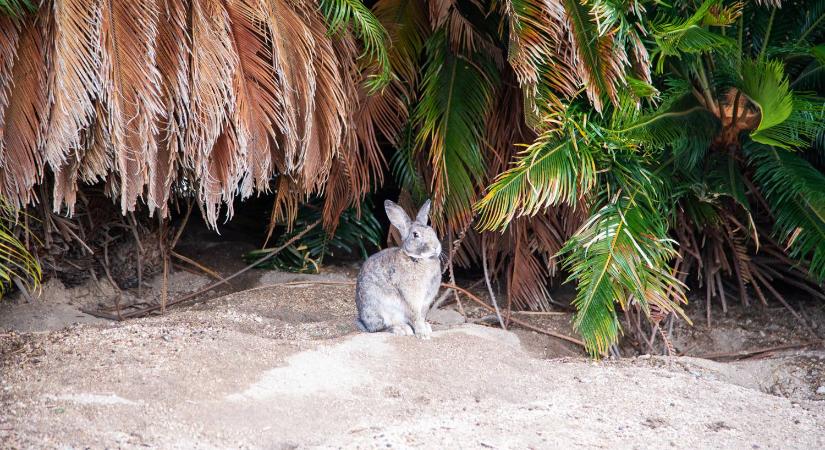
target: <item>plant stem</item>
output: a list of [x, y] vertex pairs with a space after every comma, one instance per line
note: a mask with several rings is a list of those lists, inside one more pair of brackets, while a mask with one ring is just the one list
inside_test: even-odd
[[763, 60], [765, 55], [769, 40], [772, 29], [774, 19], [776, 10], [776, 8], [773, 8], [769, 20], [766, 32], [763, 40], [762, 47], [758, 56], [758, 60]]

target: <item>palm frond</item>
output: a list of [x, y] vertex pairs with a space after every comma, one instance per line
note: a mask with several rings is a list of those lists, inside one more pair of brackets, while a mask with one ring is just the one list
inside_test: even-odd
[[112, 147], [111, 151], [117, 155], [116, 170], [120, 178], [121, 207], [123, 212], [133, 210], [137, 199], [143, 194], [148, 168], [156, 164], [157, 141], [156, 118], [162, 111], [158, 88], [160, 81], [160, 75], [156, 68], [156, 44], [159, 12], [156, 2], [102, 2], [101, 47], [102, 99], [105, 110], [104, 131]]
[[601, 111], [603, 106], [603, 96], [609, 98], [613, 103], [617, 103], [617, 90], [626, 83], [624, 79], [626, 67], [630, 65], [623, 43], [611, 34], [601, 34], [588, 6], [577, 0], [564, 0], [564, 7], [569, 28], [569, 33], [573, 57], [571, 63], [576, 70], [582, 85], [587, 93], [589, 99], [597, 111]]
[[16, 222], [18, 215], [17, 211], [6, 204], [5, 200], [0, 197], [0, 298], [7, 286], [16, 279], [34, 288], [38, 286], [42, 278], [41, 267], [36, 259], [14, 233], [13, 229], [22, 230], [23, 233], [29, 233], [28, 229], [21, 227]]
[[4, 166], [0, 174], [0, 194], [13, 210], [19, 209], [32, 201], [32, 188], [43, 179], [43, 164], [40, 149], [43, 142], [43, 127], [40, 119], [46, 115], [48, 106], [46, 75], [46, 57], [44, 51], [46, 44], [45, 28], [39, 21], [47, 16], [47, 12], [41, 11], [38, 21], [30, 21], [24, 25], [13, 56], [6, 61], [13, 64], [11, 79], [14, 83], [14, 88], [8, 90], [6, 104], [1, 116], [3, 125], [0, 135], [0, 165]]
[[100, 10], [95, 3], [83, 0], [67, 0], [53, 2], [49, 19], [43, 21], [43, 26], [49, 30], [49, 48], [45, 50], [50, 59], [48, 78], [49, 106], [48, 123], [43, 153], [44, 159], [52, 168], [65, 164], [70, 151], [81, 147], [80, 132], [91, 125], [95, 112], [95, 100], [101, 91], [102, 83], [101, 71], [100, 36], [102, 19]]
[[649, 318], [651, 306], [665, 313], [675, 312], [685, 317], [678, 303], [686, 302], [682, 285], [671, 273], [669, 263], [676, 254], [673, 241], [667, 237], [668, 226], [665, 217], [653, 206], [657, 203], [639, 191], [631, 193], [622, 192], [597, 209], [567, 243], [561, 252], [564, 256], [563, 264], [570, 273], [570, 279], [578, 282], [578, 292], [574, 302], [577, 309], [573, 324], [583, 337], [589, 352], [594, 356], [605, 353], [608, 347], [617, 342], [621, 329], [617, 315], [616, 303], [624, 310], [635, 302]]
[[[512, 256], [507, 278], [508, 294], [513, 306], [524, 309], [541, 310], [548, 310], [550, 306], [550, 295], [547, 288], [550, 273], [546, 263], [542, 260], [536, 240], [537, 236], [532, 231], [529, 225], [530, 220], [525, 218], [518, 220], [511, 229], [514, 234]], [[536, 222], [539, 228], [544, 228], [542, 222]], [[559, 250], [560, 246], [554, 250], [553, 254]]]
[[677, 92], [668, 96], [661, 106], [654, 111], [638, 115], [621, 113], [612, 122], [619, 127], [608, 132], [621, 140], [634, 142], [639, 145], [655, 149], [669, 148], [676, 159], [679, 167], [685, 170], [690, 170], [698, 164], [705, 155], [709, 146], [721, 127], [718, 119], [709, 111], [696, 103], [691, 94]]
[[592, 128], [587, 128], [586, 115], [577, 116], [573, 111], [561, 110], [546, 120], [559, 125], [537, 137], [535, 142], [519, 153], [512, 167], [498, 176], [489, 188], [487, 193], [474, 207], [480, 215], [479, 224], [480, 229], [497, 230], [505, 228], [515, 217], [536, 215], [541, 210], [564, 203], [571, 206], [578, 204], [579, 199], [590, 192], [596, 184], [596, 172], [595, 155], [598, 151]]
[[319, 0], [319, 7], [325, 18], [330, 33], [335, 33], [350, 27], [358, 38], [363, 42], [364, 52], [362, 56], [370, 59], [378, 66], [377, 73], [370, 78], [367, 83], [368, 89], [372, 92], [377, 92], [389, 83], [392, 77], [391, 66], [387, 50], [387, 31], [369, 8], [365, 6], [361, 0]]
[[[237, 98], [233, 89], [233, 77], [238, 64], [238, 56], [233, 50], [230, 22], [226, 11], [220, 0], [192, 0], [190, 23], [191, 34], [190, 97], [189, 126], [186, 130], [184, 153], [186, 159], [193, 162], [195, 177], [200, 180], [198, 188], [199, 197], [203, 199], [208, 223], [215, 225], [221, 203], [233, 197], [240, 179], [238, 167], [244, 163], [244, 158], [237, 151], [237, 140], [230, 129]], [[229, 201], [228, 216], [232, 213]]]
[[749, 148], [749, 163], [755, 168], [754, 179], [761, 188], [774, 216], [774, 233], [779, 240], [787, 246], [790, 256], [808, 265], [808, 272], [819, 282], [825, 279], [825, 176], [808, 162], [796, 154], [781, 148], [752, 144]]
[[459, 228], [470, 220], [472, 206], [476, 199], [476, 193], [483, 184], [485, 176], [485, 165], [482, 151], [484, 126], [497, 78], [497, 74], [488, 60], [482, 56], [475, 60], [470, 60], [451, 53], [448, 48], [443, 30], [434, 35], [427, 44], [427, 60], [423, 81], [422, 95], [412, 118], [418, 130], [416, 142], [419, 149], [428, 148], [433, 172], [431, 187], [434, 197], [434, 216]]
[[160, 78], [160, 93], [164, 111], [157, 117], [158, 139], [157, 162], [149, 168], [149, 187], [147, 193], [147, 205], [151, 211], [158, 210], [161, 217], [168, 215], [168, 202], [170, 198], [172, 185], [176, 177], [178, 167], [188, 164], [191, 168], [192, 162], [185, 160], [181, 154], [185, 144], [184, 139], [188, 123], [190, 102], [189, 93], [191, 44], [188, 31], [189, 13], [191, 6], [190, 0], [167, 0], [161, 4], [161, 14], [158, 26], [157, 61]]
[[[560, 93], [568, 97], [574, 96], [579, 87], [579, 80], [574, 70], [563, 63], [562, 54], [565, 43], [563, 34], [564, 6], [559, 2], [548, 2], [537, 0], [512, 0], [501, 2], [502, 14], [507, 19], [509, 28], [508, 61], [515, 72], [519, 83], [527, 91], [529, 98], [534, 98], [539, 83], [544, 83], [546, 88]], [[530, 104], [530, 110], [536, 112], [536, 105]]]
[[707, 28], [708, 25], [724, 26], [729, 24], [735, 16], [739, 13], [736, 9], [728, 11], [729, 18], [720, 23], [720, 16], [711, 14], [714, 10], [719, 11], [720, 0], [705, 0], [689, 18], [659, 17], [652, 26], [652, 34], [657, 45], [658, 56], [657, 65], [657, 72], [662, 72], [665, 59], [671, 56], [680, 57], [684, 54], [697, 54], [722, 49], [732, 49], [735, 45], [733, 39], [715, 32]]
[[250, 196], [252, 191], [265, 192], [269, 190], [269, 182], [274, 173], [273, 154], [277, 153], [272, 147], [279, 137], [287, 133], [287, 128], [285, 115], [290, 113], [283, 110], [283, 85], [278, 78], [268, 44], [272, 31], [268, 26], [268, 16], [266, 11], [258, 0], [236, 0], [227, 3], [227, 9], [231, 24], [233, 49], [238, 56], [238, 65], [234, 73], [233, 89], [237, 100], [233, 120], [239, 140], [240, 151], [246, 155], [248, 171], [240, 190], [242, 197]]
[[32, 12], [37, 9], [38, 5], [36, 0], [0, 0], [0, 14], [15, 17], [24, 15], [28, 12]]
[[815, 138], [822, 126], [821, 119], [825, 110], [821, 99], [798, 95], [792, 92], [781, 61], [759, 61], [745, 60], [743, 65], [741, 89], [759, 108], [761, 117], [758, 127], [750, 133], [751, 140], [787, 149], [807, 145]]

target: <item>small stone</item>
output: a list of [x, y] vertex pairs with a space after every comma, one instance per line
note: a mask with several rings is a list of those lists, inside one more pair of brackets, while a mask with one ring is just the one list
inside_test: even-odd
[[444, 308], [446, 309], [438, 309], [430, 312], [427, 317], [430, 322], [443, 325], [456, 325], [464, 323], [465, 319], [461, 314], [454, 310]]
[[821, 385], [823, 386], [819, 386], [816, 390], [816, 394], [821, 395], [825, 395], [825, 385]]

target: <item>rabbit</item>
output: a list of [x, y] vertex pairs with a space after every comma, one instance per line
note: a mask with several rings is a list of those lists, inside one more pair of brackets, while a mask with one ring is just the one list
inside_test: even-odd
[[387, 248], [373, 255], [363, 264], [356, 281], [356, 304], [358, 312], [357, 326], [363, 331], [369, 332], [388, 331], [397, 335], [411, 335], [428, 340], [432, 332], [431, 326], [426, 322], [426, 314], [439, 289], [442, 275], [441, 264], [441, 244], [434, 230], [427, 224], [431, 203], [428, 199], [418, 212], [414, 221], [394, 202], [386, 199], [384, 206], [390, 222], [398, 229], [402, 242], [400, 247]]

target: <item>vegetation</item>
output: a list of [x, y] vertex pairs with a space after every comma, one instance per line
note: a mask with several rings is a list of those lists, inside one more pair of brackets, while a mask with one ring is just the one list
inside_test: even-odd
[[8, 286], [14, 283], [20, 283], [34, 287], [38, 286], [42, 277], [41, 268], [37, 260], [29, 251], [24, 243], [20, 241], [16, 231], [28, 233], [28, 229], [15, 222], [17, 213], [4, 204], [0, 204], [0, 299]]
[[[356, 256], [366, 259], [376, 249], [380, 247], [383, 233], [382, 227], [373, 213], [373, 203], [367, 199], [361, 206], [360, 211], [356, 208], [349, 208], [342, 212], [338, 225], [332, 233], [317, 227], [312, 229], [295, 242], [289, 245], [270, 259], [256, 266], [260, 268], [276, 268], [280, 270], [302, 273], [319, 273], [325, 257], [338, 255], [339, 257]], [[299, 233], [312, 224], [322, 220], [322, 202], [317, 198], [300, 206], [295, 222], [281, 225], [277, 240], [268, 249], [265, 243], [264, 248], [247, 253], [243, 258], [251, 263], [271, 252], [273, 248], [279, 248], [292, 240]]]
[[[221, 204], [232, 197], [275, 191], [270, 231], [301, 216], [299, 205], [318, 195], [312, 214], [320, 217], [328, 233], [356, 224], [350, 215], [390, 170], [408, 205], [432, 195], [435, 226], [451, 245], [451, 264], [484, 266], [507, 285], [507, 308], [547, 309], [552, 302], [547, 285], [563, 271], [578, 287], [575, 324], [593, 354], [603, 354], [622, 334], [619, 311], [634, 309], [656, 323], [671, 314], [681, 315], [688, 285], [704, 288], [709, 317], [714, 300], [725, 310], [733, 292], [743, 304], [784, 299], [774, 285], [778, 280], [822, 296], [819, 283], [825, 280], [825, 101], [825, 2], [814, 0], [779, 1], [509, 0], [381, 0], [363, 3], [359, 0], [198, 0], [154, 2], [87, 2], [54, 0], [27, 17], [22, 2], [0, 2], [0, 7], [19, 14], [3, 19], [0, 49], [8, 63], [0, 68], [0, 104], [5, 132], [0, 141], [5, 167], [2, 194], [14, 207], [32, 203], [37, 185], [51, 182], [53, 207], [72, 213], [79, 182], [104, 182], [125, 213], [134, 210], [140, 199], [164, 218], [174, 194], [196, 195], [209, 222], [216, 226]], [[324, 252], [295, 248], [302, 267]], [[379, 143], [386, 139], [392, 148], [388, 162]]]

